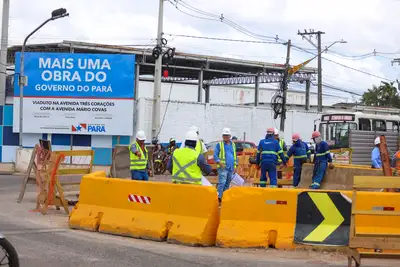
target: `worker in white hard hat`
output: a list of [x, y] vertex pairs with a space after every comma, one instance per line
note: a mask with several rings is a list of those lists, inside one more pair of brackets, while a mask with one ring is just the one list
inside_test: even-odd
[[[284, 154], [284, 156], [287, 156], [287, 146], [283, 138], [280, 138], [279, 134], [279, 130], [275, 128], [274, 129], [274, 138], [278, 141], [281, 148]], [[282, 166], [282, 161], [279, 156], [278, 159], [278, 165], [279, 167], [277, 169], [277, 177], [278, 179], [282, 179], [283, 175], [283, 168], [282, 170], [283, 164]]]
[[[196, 133], [198, 137], [198, 142], [196, 144], [196, 150], [199, 154], [203, 154], [207, 152], [207, 149], [203, 141], [199, 136], [199, 128], [196, 126], [191, 126], [189, 131], [191, 131], [196, 132]], [[185, 142], [183, 142], [180, 148], [184, 148], [185, 146]]]
[[214, 160], [217, 164], [218, 170], [217, 168], [218, 174], [218, 196], [220, 203], [222, 198], [223, 194], [229, 187], [232, 180], [232, 177], [236, 170], [238, 164], [237, 159], [236, 148], [235, 143], [231, 141], [231, 132], [229, 128], [224, 128], [222, 131], [222, 141], [217, 144], [214, 151]]
[[148, 152], [146, 148], [144, 143], [146, 139], [146, 135], [145, 135], [144, 131], [138, 131], [136, 135], [136, 141], [129, 146], [130, 156], [130, 167], [132, 180], [148, 181], [148, 171], [147, 173], [148, 165]]
[[371, 167], [374, 168], [382, 168], [382, 164], [381, 159], [379, 147], [380, 145], [380, 138], [379, 136], [375, 138], [374, 143], [375, 146], [373, 150], [372, 149], [371, 158], [372, 163]]
[[185, 137], [185, 147], [180, 149], [176, 149], [173, 153], [167, 165], [167, 169], [172, 175], [172, 182], [179, 184], [189, 184], [202, 185], [202, 180], [203, 174], [207, 175], [212, 172], [212, 168], [206, 161], [204, 155], [198, 153], [195, 148], [198, 141], [198, 134], [194, 131], [188, 131]]

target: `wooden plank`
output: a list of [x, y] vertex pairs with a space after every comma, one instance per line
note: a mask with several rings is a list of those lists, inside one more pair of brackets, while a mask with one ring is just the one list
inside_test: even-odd
[[390, 211], [372, 210], [358, 210], [351, 212], [355, 215], [367, 215], [384, 216], [400, 216], [400, 212]]
[[72, 175], [85, 174], [89, 174], [90, 172], [90, 168], [65, 168], [63, 169], [59, 169], [57, 173], [60, 175], [68, 175], [68, 174]]
[[370, 237], [377, 238], [375, 237], [390, 238], [400, 238], [400, 233], [394, 233], [396, 234], [390, 233], [363, 233], [359, 232], [354, 235], [357, 237]]
[[400, 253], [388, 253], [370, 252], [359, 252], [362, 258], [377, 258], [394, 259], [400, 259]]
[[382, 176], [354, 176], [354, 181], [353, 188], [362, 189], [371, 189], [390, 188], [400, 188], [400, 180], [398, 177]]
[[[32, 152], [30, 160], [28, 165], [27, 172], [25, 175], [21, 184], [19, 196], [18, 195], [17, 202], [19, 203], [21, 202], [24, 196], [26, 189], [27, 184], [30, 179], [32, 170], [34, 170], [36, 176], [37, 168], [35, 161], [35, 160], [39, 145], [35, 145], [35, 146]], [[36, 182], [37, 181], [33, 182], [36, 183]]]
[[375, 249], [383, 249], [396, 250], [400, 250], [400, 239], [396, 238], [375, 237], [352, 237], [354, 238], [350, 238], [349, 244], [349, 248], [356, 248]]
[[72, 156], [92, 156], [93, 154], [93, 150], [70, 150], [68, 151], [56, 151], [52, 152], [55, 153], [57, 155], [63, 154], [65, 157]]

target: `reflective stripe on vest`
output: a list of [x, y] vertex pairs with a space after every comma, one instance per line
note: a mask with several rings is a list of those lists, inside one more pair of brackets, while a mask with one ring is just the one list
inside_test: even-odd
[[286, 152], [283, 151], [284, 141], [285, 140], [281, 139], [279, 141], [280, 148], [280, 152], [279, 150], [277, 155], [278, 157], [278, 162], [281, 163], [282, 161], [282, 160], [279, 155], [280, 153], [284, 153], [285, 157], [286, 156]]
[[301, 155], [299, 156], [294, 156], [295, 159], [307, 158], [307, 155]]
[[[143, 151], [140, 146], [136, 141], [135, 144], [132, 144], [129, 146], [130, 158], [130, 170], [142, 170], [146, 169], [148, 160], [148, 152], [145, 146], [144, 148], [145, 154]], [[141, 157], [140, 158], [134, 153], [132, 153], [131, 149], [133, 145], [137, 146], [136, 147], [136, 151], [138, 151], [141, 153]]]
[[172, 157], [173, 163], [172, 178], [172, 182], [176, 183], [201, 184], [202, 174], [200, 167], [197, 165], [198, 153], [194, 150], [190, 148], [185, 147], [185, 148], [175, 150]]
[[[226, 164], [226, 157], [225, 153], [224, 142], [220, 142], [219, 144], [220, 146], [220, 150], [219, 155], [220, 163]], [[231, 142], [234, 155], [234, 168], [236, 168], [237, 162], [236, 146], [234, 142]], [[220, 166], [220, 164], [217, 164], [218, 169]]]
[[328, 151], [322, 153], [318, 153], [317, 152], [316, 157], [326, 156], [324, 155], [330, 154], [330, 153], [329, 149]]

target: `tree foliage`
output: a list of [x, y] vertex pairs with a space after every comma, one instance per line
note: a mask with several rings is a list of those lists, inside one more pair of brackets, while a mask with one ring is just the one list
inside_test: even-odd
[[382, 83], [378, 86], [373, 85], [372, 89], [368, 89], [368, 91], [364, 93], [361, 100], [364, 105], [371, 106], [376, 106], [393, 107], [400, 108], [400, 96], [398, 91], [393, 82], [392, 83], [384, 82], [380, 82]]

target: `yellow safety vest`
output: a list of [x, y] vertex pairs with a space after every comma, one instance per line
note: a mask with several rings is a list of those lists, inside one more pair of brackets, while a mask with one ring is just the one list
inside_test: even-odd
[[[148, 158], [148, 152], [145, 146], [144, 149], [145, 153], [143, 153], [143, 151], [140, 146], [136, 141], [135, 143], [130, 145], [129, 147], [130, 157], [130, 170], [145, 170], [147, 166]], [[132, 153], [131, 148], [134, 144], [136, 147], [136, 151], [138, 151], [141, 153], [141, 157], [140, 158], [134, 153]]]
[[196, 146], [195, 149], [198, 154], [202, 154], [203, 152], [203, 147], [202, 142], [200, 139], [196, 142]]
[[[220, 146], [220, 150], [219, 155], [220, 163], [226, 164], [226, 157], [225, 153], [224, 142], [220, 142], [219, 144]], [[232, 142], [231, 141], [234, 154], [234, 168], [236, 168], [237, 161], [236, 146], [234, 142]], [[218, 169], [220, 166], [220, 164], [217, 164]]]
[[[281, 139], [279, 141], [280, 149], [283, 151], [284, 141], [285, 140]], [[278, 162], [281, 163], [282, 161], [282, 160], [279, 155], [279, 152], [278, 155]], [[283, 154], [284, 152], [285, 157], [287, 153], [287, 152], [284, 151]]]
[[172, 157], [173, 164], [172, 175], [172, 182], [182, 184], [197, 184], [201, 185], [202, 173], [200, 168], [197, 164], [197, 160], [199, 155], [194, 149], [186, 147], [175, 150]]

